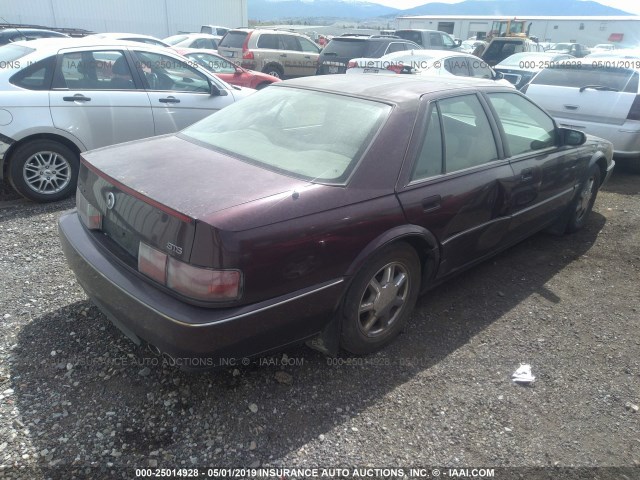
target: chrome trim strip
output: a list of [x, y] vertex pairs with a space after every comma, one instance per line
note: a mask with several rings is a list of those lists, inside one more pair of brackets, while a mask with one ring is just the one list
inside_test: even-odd
[[510, 220], [533, 209], [545, 204], [570, 193], [574, 192], [578, 186], [578, 183], [571, 188], [557, 194], [547, 199], [543, 202], [537, 203], [533, 205], [508, 216], [500, 217], [491, 220], [482, 224], [456, 234], [442, 242], [442, 245], [445, 246], [449, 242], [454, 240], [461, 236], [500, 221]]

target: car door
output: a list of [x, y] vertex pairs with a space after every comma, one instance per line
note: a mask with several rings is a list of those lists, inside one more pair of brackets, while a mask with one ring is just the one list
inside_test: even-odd
[[311, 41], [303, 37], [296, 37], [302, 51], [302, 65], [303, 75], [308, 76], [315, 75], [318, 65], [318, 59], [320, 55], [320, 48]]
[[91, 149], [155, 135], [149, 99], [134, 70], [126, 51], [110, 48], [95, 48], [89, 49], [65, 49], [58, 53], [52, 88], [49, 94], [49, 103], [52, 120], [55, 127], [68, 132], [78, 138], [87, 149]]
[[466, 93], [447, 97], [423, 106], [424, 116], [418, 122], [399, 181], [398, 197], [408, 221], [413, 224], [422, 226], [433, 233], [441, 244], [441, 263], [438, 278], [452, 273], [500, 248], [508, 231], [509, 218], [506, 208], [513, 172], [508, 160], [503, 158], [496, 125], [487, 114], [480, 98], [475, 94]]
[[509, 230], [510, 241], [516, 241], [547, 225], [557, 217], [573, 198], [579, 179], [576, 172], [585, 170], [580, 168], [580, 162], [587, 161], [579, 156], [577, 149], [559, 146], [559, 140], [554, 121], [548, 114], [521, 94], [513, 92], [488, 92], [486, 96], [495, 114], [504, 142], [503, 148], [510, 161], [515, 174], [513, 188], [509, 202], [508, 211], [512, 218]]
[[306, 74], [306, 70], [304, 67], [304, 54], [296, 37], [292, 35], [280, 34], [279, 36], [279, 55], [281, 59], [281, 62], [284, 67], [284, 75], [288, 77], [293, 76], [302, 76]]
[[[156, 52], [135, 49], [134, 52], [140, 69], [151, 106], [156, 135], [171, 133], [184, 128], [232, 103], [235, 99], [222, 85], [179, 58]], [[211, 84], [216, 85], [223, 95], [214, 95], [211, 91]]]

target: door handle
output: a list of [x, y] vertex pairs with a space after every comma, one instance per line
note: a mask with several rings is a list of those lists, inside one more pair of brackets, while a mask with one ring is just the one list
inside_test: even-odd
[[91, 101], [91, 98], [85, 96], [81, 94], [76, 94], [73, 96], [69, 96], [63, 97], [63, 101], [69, 102], [73, 102], [77, 101], [86, 102]]
[[159, 101], [161, 103], [174, 103], [172, 104], [180, 103], [180, 100], [172, 96], [170, 96], [166, 98], [160, 98]]
[[434, 196], [428, 197], [422, 200], [423, 212], [429, 212], [437, 210], [441, 207], [441, 195], [436, 195]]
[[533, 169], [523, 169], [521, 173], [521, 181], [524, 182], [528, 182], [533, 180], [534, 176], [534, 174]]

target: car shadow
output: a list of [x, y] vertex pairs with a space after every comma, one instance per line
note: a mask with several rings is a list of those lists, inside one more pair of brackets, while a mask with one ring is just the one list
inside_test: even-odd
[[625, 195], [638, 195], [640, 192], [640, 175], [634, 172], [629, 165], [620, 163], [620, 161], [617, 161], [615, 168], [608, 182], [603, 188], [604, 191]]
[[[164, 364], [162, 357], [156, 357], [132, 344], [88, 301], [77, 302], [34, 319], [22, 328], [10, 357], [12, 400], [37, 452], [42, 471], [52, 478], [69, 478], [73, 472], [89, 472], [96, 479], [118, 468], [147, 467], [149, 459], [157, 459], [159, 466], [183, 466], [184, 451], [192, 451], [198, 465], [235, 466], [263, 465], [298, 451], [310, 442], [381, 402], [395, 389], [420, 374], [435, 382], [431, 369], [530, 296], [539, 295], [554, 303], [562, 302], [546, 285], [556, 274], [588, 252], [607, 220], [594, 211], [587, 226], [577, 234], [559, 237], [540, 233], [421, 296], [404, 333], [391, 346], [372, 356], [328, 358], [303, 346], [292, 347], [271, 357], [263, 357], [211, 372], [185, 373]], [[194, 444], [185, 444], [187, 438], [196, 439]]]
[[40, 215], [47, 213], [57, 216], [63, 212], [75, 207], [75, 197], [67, 198], [59, 201], [46, 204], [42, 204], [36, 203], [18, 196], [16, 197], [8, 197], [0, 198], [0, 224], [18, 218], [27, 219], [33, 216]]

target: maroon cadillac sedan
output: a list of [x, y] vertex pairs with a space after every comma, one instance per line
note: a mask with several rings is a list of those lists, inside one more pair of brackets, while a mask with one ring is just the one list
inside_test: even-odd
[[176, 134], [132, 142], [83, 154], [77, 189], [77, 208], [61, 217], [59, 227], [64, 253], [81, 286], [109, 319], [136, 343], [147, 343], [174, 358], [184, 369], [216, 365], [218, 360], [264, 353], [303, 340], [329, 354], [341, 348], [356, 354], [369, 354], [390, 342], [401, 329], [421, 292], [544, 228], [573, 233], [585, 224], [599, 189], [613, 169], [611, 143], [576, 131], [559, 128], [548, 114], [518, 92], [489, 81], [371, 76], [356, 79], [342, 75], [305, 78], [276, 84], [205, 119]]

